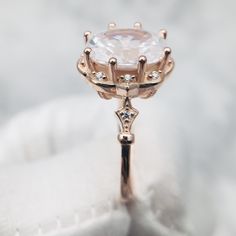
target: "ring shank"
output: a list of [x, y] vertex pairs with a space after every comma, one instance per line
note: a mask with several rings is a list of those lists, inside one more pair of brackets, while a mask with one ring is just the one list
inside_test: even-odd
[[134, 120], [138, 114], [138, 111], [134, 108], [132, 107], [131, 102], [129, 97], [124, 97], [121, 101], [121, 105], [120, 109], [116, 111], [116, 115], [117, 115], [120, 121], [121, 125], [120, 127], [120, 131], [118, 135], [118, 139], [121, 145], [121, 187], [120, 185], [121, 191], [121, 196], [124, 200], [128, 200], [132, 198], [133, 198], [133, 194], [130, 170], [131, 162], [131, 145], [134, 143], [135, 139], [134, 135], [131, 131], [131, 127]]
[[130, 175], [130, 164], [131, 148], [131, 144], [121, 144], [121, 182], [121, 195], [123, 199], [127, 199], [131, 198], [133, 194], [132, 189], [132, 185]]

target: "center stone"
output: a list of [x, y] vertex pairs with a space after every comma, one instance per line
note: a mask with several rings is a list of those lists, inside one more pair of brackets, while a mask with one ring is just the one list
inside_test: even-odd
[[102, 64], [107, 64], [111, 57], [116, 57], [118, 66], [123, 67], [127, 67], [132, 68], [137, 67], [138, 59], [142, 55], [147, 57], [147, 63], [149, 64], [157, 62], [160, 58], [161, 54], [163, 50], [163, 41], [158, 36], [158, 34], [152, 33], [146, 31], [134, 29], [117, 29], [97, 34], [88, 41], [87, 46], [92, 49], [92, 54], [91, 56], [93, 60]]

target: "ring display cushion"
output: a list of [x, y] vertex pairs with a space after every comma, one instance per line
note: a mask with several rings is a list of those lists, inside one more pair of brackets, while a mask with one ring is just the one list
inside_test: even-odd
[[[178, 198], [176, 198], [175, 189], [163, 189], [161, 182], [165, 179], [166, 183], [173, 181], [164, 177], [171, 169], [169, 165], [157, 158], [158, 153], [154, 153], [154, 149], [144, 150], [140, 144], [145, 142], [145, 132], [149, 131], [137, 132], [138, 137], [134, 162], [133, 177], [136, 183], [135, 190], [139, 199], [133, 207], [128, 208], [119, 202], [119, 190], [120, 174], [118, 170], [120, 165], [120, 148], [115, 139], [111, 138], [116, 136], [117, 131], [114, 125], [113, 103], [104, 108], [103, 102], [99, 103], [98, 99], [93, 97], [71, 97], [58, 100], [37, 108], [19, 114], [1, 128], [0, 137], [0, 216], [0, 236], [16, 235], [20, 236], [45, 235], [65, 236], [76, 235], [134, 235], [137, 228], [141, 232], [154, 232], [168, 229], [169, 222], [165, 219], [158, 219], [156, 213], [160, 206], [156, 203], [161, 202], [161, 206], [165, 212], [176, 212], [179, 206]], [[101, 108], [106, 119], [100, 121], [99, 126], [95, 122], [101, 112]], [[80, 111], [88, 111], [91, 116], [82, 116]], [[157, 172], [155, 166], [159, 166], [161, 171]], [[167, 203], [164, 199], [169, 199], [173, 204]], [[140, 221], [152, 223], [139, 224]], [[88, 101], [92, 108], [86, 106]], [[173, 220], [171, 224], [179, 224]], [[150, 109], [144, 106], [144, 111]], [[138, 125], [142, 125], [142, 118]], [[152, 216], [153, 222], [148, 218]], [[153, 138], [158, 141], [154, 134]]]

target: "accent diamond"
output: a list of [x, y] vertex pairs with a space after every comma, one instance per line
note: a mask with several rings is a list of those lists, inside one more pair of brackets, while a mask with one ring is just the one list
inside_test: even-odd
[[152, 71], [149, 75], [150, 78], [154, 80], [158, 79], [160, 75], [159, 72], [155, 71]]
[[121, 111], [121, 115], [124, 120], [128, 119], [128, 120], [132, 118], [134, 115], [134, 113], [128, 109], [126, 110], [122, 112]]
[[97, 72], [95, 75], [96, 79], [100, 81], [101, 81], [106, 78], [105, 74], [102, 72]]
[[125, 74], [125, 75], [120, 77], [126, 82], [131, 82], [135, 77], [129, 74]]

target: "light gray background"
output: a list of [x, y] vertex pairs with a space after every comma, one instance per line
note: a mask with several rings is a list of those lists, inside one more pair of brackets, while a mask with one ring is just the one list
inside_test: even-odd
[[[143, 1], [139, 0], [101, 1], [79, 1], [37, 0], [33, 1], [27, 0], [18, 1], [10, 0], [0, 0], [0, 7], [0, 107], [2, 116], [19, 111], [26, 108], [66, 94], [93, 93], [82, 81], [75, 68], [75, 64], [84, 46], [82, 36], [84, 30], [90, 30], [95, 33], [105, 29], [108, 22], [115, 21], [119, 26], [126, 27], [132, 26], [135, 21], [142, 21], [145, 28], [157, 31], [161, 28], [167, 28], [169, 32], [169, 44], [172, 48], [177, 65], [173, 76], [173, 80], [169, 86], [173, 87], [178, 99], [180, 93], [192, 104], [191, 100], [211, 100], [213, 104], [213, 111], [219, 100], [226, 100], [229, 92], [233, 90], [236, 82], [233, 78], [234, 58], [235, 49], [234, 44], [236, 36], [235, 31], [234, 1], [215, 1], [211, 0], [189, 1], [170, 0], [166, 1]], [[223, 94], [216, 90], [219, 84], [219, 89], [225, 88], [227, 95]], [[209, 83], [212, 83], [212, 87], [208, 87]], [[187, 90], [181, 90], [183, 86]]]
[[223, 227], [227, 229], [228, 235], [235, 235], [236, 231], [234, 221], [235, 217], [234, 210], [236, 206], [234, 201], [228, 201], [236, 194], [235, 180], [236, 152], [235, 121], [236, 117], [235, 104], [236, 79], [234, 75], [236, 50], [235, 15], [236, 2], [231, 0], [219, 1], [207, 0], [191, 1], [183, 0], [153, 1], [130, 0], [110, 1], [90, 1], [26, 0], [19, 1], [13, 0], [0, 0], [0, 120], [6, 121], [15, 114], [26, 109], [56, 98], [74, 94], [94, 94], [93, 90], [87, 86], [76, 71], [75, 64], [84, 46], [82, 35], [85, 30], [90, 30], [95, 33], [105, 29], [108, 22], [115, 21], [120, 26], [124, 27], [131, 26], [136, 21], [141, 21], [145, 28], [158, 31], [161, 27], [169, 30], [168, 43], [172, 50], [176, 63], [176, 67], [170, 79], [161, 89], [160, 93], [154, 100], [146, 101], [154, 104], [155, 99], [169, 107], [174, 115], [175, 124], [179, 132], [180, 153], [176, 158], [181, 159], [183, 176], [183, 190], [190, 206], [195, 206], [193, 215], [200, 224], [213, 224], [210, 219], [214, 214], [215, 209], [204, 216], [204, 206], [211, 202], [213, 191], [217, 198], [217, 206], [221, 204]]

